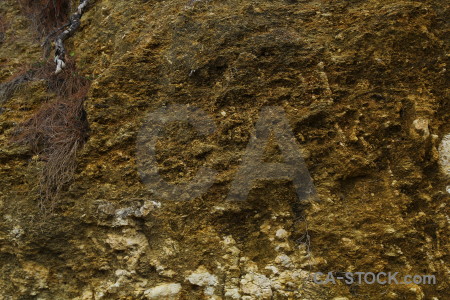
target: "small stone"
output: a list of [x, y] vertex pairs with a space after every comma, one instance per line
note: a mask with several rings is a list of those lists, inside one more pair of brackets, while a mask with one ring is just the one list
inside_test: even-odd
[[441, 168], [442, 173], [443, 173], [449, 177], [450, 177], [450, 134], [447, 134], [442, 140], [440, 145], [439, 148], [439, 161]]
[[276, 266], [268, 265], [270, 266], [266, 266], [265, 269], [270, 270], [271, 270], [273, 274], [278, 274], [279, 272], [278, 268], [274, 267]]
[[285, 230], [281, 228], [282, 229], [278, 229], [276, 232], [276, 237], [280, 239], [284, 239], [288, 237], [288, 232]]
[[201, 266], [197, 269], [197, 270], [187, 277], [187, 279], [191, 284], [199, 286], [215, 286], [218, 284], [218, 280], [217, 276], [210, 274], [205, 267]]
[[234, 299], [240, 299], [241, 297], [239, 293], [239, 292], [238, 288], [232, 288], [228, 289], [225, 289], [225, 297], [228, 297]]
[[293, 266], [293, 265], [290, 258], [285, 254], [281, 254], [275, 258], [275, 262], [281, 265], [286, 268], [289, 268]]
[[115, 271], [115, 275], [118, 276], [129, 276], [130, 274], [131, 273], [125, 270], [119, 269]]
[[392, 227], [388, 226], [385, 230], [386, 233], [391, 234], [396, 232], [396, 230]]
[[212, 296], [214, 295], [214, 291], [215, 291], [214, 287], [210, 286], [209, 286], [205, 288], [204, 293], [205, 295]]
[[419, 118], [413, 121], [413, 125], [416, 131], [421, 132], [426, 138], [430, 134], [428, 126], [429, 126], [429, 119]]
[[255, 273], [248, 273], [242, 278], [240, 282], [243, 293], [254, 296], [258, 299], [264, 299], [272, 297], [272, 293], [271, 286], [272, 283], [270, 279], [265, 276], [266, 275]]
[[[172, 296], [172, 297], [179, 293], [181, 290], [181, 285], [177, 283], [170, 283], [166, 284], [162, 284], [157, 286], [153, 288], [151, 288], [145, 291], [144, 294], [147, 298], [148, 299], [161, 299], [161, 297], [168, 297]], [[166, 299], [168, 298], [163, 298]]]

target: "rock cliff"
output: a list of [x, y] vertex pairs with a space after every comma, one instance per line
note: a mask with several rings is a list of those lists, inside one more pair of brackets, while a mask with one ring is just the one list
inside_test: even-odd
[[[398, 299], [445, 299], [449, 293], [449, 153], [450, 113], [448, 63], [449, 57], [449, 5], [445, 0], [408, 1], [196, 0], [115, 0], [92, 0], [75, 35], [66, 41], [66, 56], [72, 67], [57, 75], [43, 71], [47, 64], [40, 46], [42, 38], [18, 1], [5, 0], [0, 3], [0, 78], [1, 84], [0, 119], [0, 299]], [[68, 95], [60, 90], [75, 78], [89, 85], [81, 113], [87, 140], [75, 145], [73, 174], [58, 187], [51, 212], [43, 212], [42, 178], [54, 156], [46, 155], [47, 144], [16, 143], [15, 138], [23, 125], [37, 115], [45, 117], [56, 107], [67, 107], [69, 101], [50, 106]], [[276, 107], [289, 125], [285, 128], [304, 159], [303, 175], [311, 176], [314, 187], [313, 197], [302, 197], [289, 179], [255, 181], [244, 201], [226, 201], [238, 173], [246, 164], [245, 157], [264, 107]], [[347, 284], [342, 281], [320, 285], [310, 279], [315, 272], [339, 274], [355, 272], [398, 272], [402, 275], [435, 275], [436, 284]], [[154, 153], [138, 154], [151, 134], [145, 126], [162, 109], [170, 110], [175, 105], [201, 110], [214, 129], [203, 135], [191, 124], [181, 121], [168, 122], [154, 144]], [[204, 192], [184, 195], [183, 201], [145, 183], [149, 172], [158, 171], [159, 177], [170, 184], [188, 183], [205, 167], [215, 170], [214, 179]], [[272, 135], [264, 150], [264, 163], [286, 163], [283, 150]], [[38, 76], [23, 77], [30, 70], [41, 70]], [[63, 112], [61, 127], [69, 126]], [[256, 167], [250, 176], [262, 171]]]

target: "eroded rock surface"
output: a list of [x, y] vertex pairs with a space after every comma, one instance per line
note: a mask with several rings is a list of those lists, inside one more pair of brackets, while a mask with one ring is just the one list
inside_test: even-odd
[[[40, 80], [22, 85], [0, 108], [0, 165], [0, 299], [400, 299], [444, 299], [449, 293], [448, 212], [448, 141], [450, 114], [448, 82], [448, 1], [251, 1], [247, 0], [211, 1], [125, 1], [97, 0], [83, 16], [81, 29], [67, 43], [80, 72], [92, 81], [85, 107], [91, 131], [89, 140], [78, 154], [78, 166], [73, 183], [65, 188], [54, 214], [43, 218], [38, 209], [38, 172], [43, 162], [28, 149], [8, 142], [18, 123], [25, 121], [45, 102], [54, 97]], [[260, 112], [265, 105], [282, 107], [315, 185], [319, 201], [301, 201], [287, 180], [257, 182], [246, 200], [238, 203], [225, 201]], [[213, 185], [200, 197], [187, 201], [164, 200], [142, 182], [137, 169], [136, 140], [148, 113], [173, 104], [191, 105], [207, 112], [217, 128], [212, 135], [204, 136], [182, 121], [169, 124], [155, 146], [159, 173], [167, 182], [180, 183], [190, 181], [202, 166], [218, 171]], [[28, 35], [32, 30], [14, 0], [1, 1], [0, 10], [9, 24], [0, 43], [1, 62], [0, 80], [6, 80], [40, 57], [39, 42]], [[437, 285], [381, 285], [354, 284], [318, 285], [308, 279], [312, 272], [354, 272], [359, 271], [436, 275]], [[265, 162], [284, 162], [274, 140], [267, 145]]]

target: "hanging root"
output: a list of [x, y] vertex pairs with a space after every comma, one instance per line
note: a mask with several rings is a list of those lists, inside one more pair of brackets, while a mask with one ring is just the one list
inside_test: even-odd
[[19, 3], [24, 14], [29, 18], [32, 23], [32, 27], [37, 31], [39, 37], [43, 37], [52, 29], [61, 25], [67, 18], [69, 14], [70, 10], [70, 0], [18, 0]]
[[[72, 179], [76, 168], [76, 154], [86, 141], [89, 135], [89, 127], [83, 103], [86, 98], [89, 87], [89, 80], [77, 74], [74, 61], [65, 58], [65, 51], [64, 42], [73, 35], [80, 26], [80, 20], [87, 7], [89, 0], [81, 0], [76, 12], [69, 17], [69, 22], [61, 27], [62, 22], [59, 18], [62, 4], [69, 5], [70, 0], [20, 0], [25, 8], [30, 8], [29, 14], [34, 17], [36, 23], [41, 25], [38, 32], [42, 34], [48, 34], [42, 46], [48, 46], [48, 41], [54, 37], [56, 72], [51, 62], [33, 66], [7, 82], [0, 85], [0, 104], [4, 103], [24, 82], [40, 79], [45, 80], [49, 92], [55, 95], [55, 99], [45, 104], [27, 120], [18, 126], [13, 134], [12, 141], [24, 145], [28, 146], [37, 159], [42, 163], [41, 167], [39, 196], [40, 200], [39, 205], [44, 212], [52, 212], [59, 200], [59, 194]], [[48, 7], [55, 7], [55, 14], [49, 12]], [[44, 2], [53, 6], [39, 6]], [[49, 28], [56, 28], [52, 32]]]
[[86, 114], [83, 108], [83, 97], [66, 100], [60, 99], [49, 103], [45, 105], [31, 118], [21, 126], [21, 131], [17, 139], [22, 144], [29, 145], [44, 163], [40, 176], [40, 188], [39, 186], [40, 199], [39, 206], [44, 211], [52, 211], [58, 202], [58, 197], [63, 187], [70, 182], [73, 177], [76, 166], [76, 154], [88, 137], [88, 126], [86, 118]]
[[43, 163], [39, 178], [40, 183], [39, 190], [40, 201], [39, 205], [43, 212], [52, 212], [59, 200], [59, 195], [65, 185], [71, 182], [76, 166], [76, 154], [86, 141], [89, 134], [89, 126], [83, 104], [89, 89], [89, 80], [77, 75], [74, 62], [69, 60], [66, 68], [58, 75], [53, 74], [53, 64], [49, 64], [34, 72], [36, 78], [44, 78], [47, 82], [49, 91], [56, 93], [56, 99], [45, 104], [27, 120], [18, 126], [12, 137], [13, 142], [28, 146], [33, 154]]
[[55, 55], [54, 60], [56, 67], [55, 74], [59, 73], [64, 69], [66, 65], [65, 60], [65, 50], [64, 41], [73, 35], [75, 31], [79, 28], [81, 22], [80, 20], [90, 0], [80, 0], [80, 3], [78, 7], [76, 12], [70, 16], [69, 21], [70, 22], [66, 25], [66, 29], [57, 36], [55, 40]]

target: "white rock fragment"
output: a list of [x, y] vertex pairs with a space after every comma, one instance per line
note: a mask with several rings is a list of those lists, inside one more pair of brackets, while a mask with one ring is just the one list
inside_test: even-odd
[[213, 297], [215, 290], [214, 286], [218, 285], [218, 280], [217, 276], [214, 275], [209, 273], [207, 269], [203, 266], [200, 266], [197, 270], [193, 272], [186, 278], [191, 284], [199, 286], [205, 287], [204, 292], [205, 295], [211, 297], [208, 299], [216, 299]]
[[20, 225], [15, 225], [12, 230], [9, 231], [9, 236], [10, 236], [12, 240], [16, 240], [20, 238], [24, 233], [24, 231]]
[[140, 215], [145, 216], [150, 212], [156, 209], [162, 208], [161, 207], [161, 203], [156, 201], [145, 201], [145, 202], [142, 207], [140, 207], [139, 211]]
[[279, 228], [276, 232], [276, 237], [280, 239], [284, 239], [288, 237], [288, 235], [289, 235], [287, 231], [282, 228], [280, 230]]
[[161, 298], [164, 297], [173, 297], [178, 294], [181, 290], [181, 285], [178, 283], [169, 283], [165, 284], [162, 284], [155, 287], [149, 289], [144, 292], [144, 296], [148, 299], [169, 299], [167, 298]]
[[293, 265], [291, 259], [285, 254], [281, 254], [275, 258], [275, 262], [286, 268], [290, 268], [294, 266]]
[[270, 265], [268, 266], [266, 266], [265, 269], [272, 271], [273, 274], [278, 274], [279, 272], [278, 268], [274, 267], [276, 266]]
[[241, 299], [241, 295], [239, 293], [239, 289], [237, 288], [232, 288], [228, 289], [225, 289], [225, 297], [228, 297], [234, 299]]
[[413, 126], [414, 130], [424, 138], [426, 138], [430, 135], [429, 126], [429, 119], [419, 118], [413, 121]]
[[132, 225], [130, 217], [132, 216], [137, 217], [143, 217], [149, 214], [148, 213], [161, 207], [161, 203], [154, 201], [148, 201], [143, 202], [145, 203], [140, 207], [127, 207], [118, 209], [114, 211], [115, 218], [113, 222], [113, 226], [123, 226]]
[[[442, 140], [438, 150], [439, 152], [439, 161], [441, 168], [442, 173], [446, 175], [446, 176], [450, 178], [450, 134], [447, 134]], [[449, 194], [450, 192], [450, 186], [447, 186], [446, 189]]]
[[218, 280], [217, 276], [210, 274], [205, 267], [201, 266], [199, 268], [188, 276], [187, 279], [191, 284], [199, 286], [215, 286], [218, 284]]
[[247, 273], [240, 281], [242, 292], [248, 295], [251, 295], [260, 299], [270, 298], [272, 295], [271, 283], [272, 284], [271, 280], [262, 274], [256, 273]]
[[209, 296], [213, 296], [215, 291], [214, 287], [210, 286], [209, 286], [205, 288], [204, 293], [205, 295]]
[[134, 229], [123, 229], [121, 234], [112, 233], [107, 234], [105, 241], [112, 249], [119, 250], [123, 250], [127, 251], [127, 257], [123, 258], [126, 263], [128, 270], [134, 270], [137, 263], [142, 254], [149, 249], [148, 241], [145, 235], [139, 232]]
[[236, 243], [236, 242], [232, 236], [230, 234], [229, 236], [225, 236], [223, 239], [224, 246], [225, 245], [235, 245]]
[[442, 171], [445, 175], [450, 176], [450, 133], [443, 138], [439, 147], [439, 159]]

